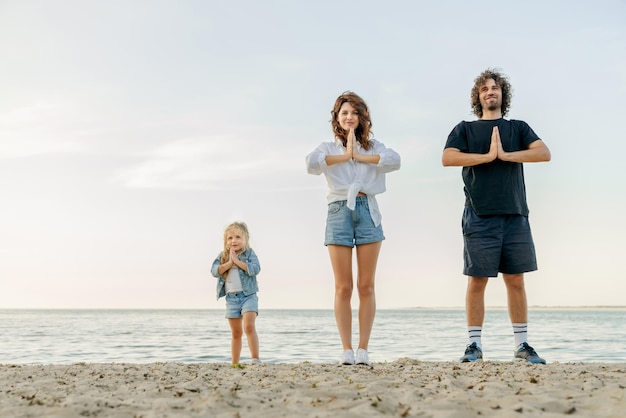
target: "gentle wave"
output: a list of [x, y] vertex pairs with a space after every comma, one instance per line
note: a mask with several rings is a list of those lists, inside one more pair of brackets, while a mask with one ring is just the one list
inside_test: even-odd
[[[137, 363], [160, 362], [230, 362], [230, 330], [222, 310], [0, 310], [0, 363], [31, 364], [65, 364], [81, 362], [124, 362]], [[626, 362], [626, 310], [586, 309], [530, 309], [529, 342], [549, 362]], [[460, 309], [404, 309], [402, 310], [378, 310], [369, 348], [371, 361], [388, 362], [407, 357], [425, 361], [456, 361], [462, 354], [467, 343], [464, 311]], [[257, 322], [262, 359], [267, 362], [286, 363], [303, 362], [337, 362], [341, 349], [332, 310], [262, 310]], [[483, 329], [483, 347], [486, 360], [511, 360], [513, 351], [513, 337], [507, 310], [488, 308]], [[356, 346], [358, 323], [355, 311], [354, 324], [354, 342]], [[249, 359], [245, 338], [241, 361]]]

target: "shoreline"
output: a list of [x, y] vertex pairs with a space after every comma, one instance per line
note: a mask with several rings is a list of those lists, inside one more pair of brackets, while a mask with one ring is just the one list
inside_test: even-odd
[[388, 416], [405, 417], [524, 416], [559, 417], [565, 415], [580, 417], [622, 417], [626, 398], [626, 363], [550, 363], [542, 365], [508, 361], [486, 361], [474, 363], [432, 362], [403, 358], [392, 362], [374, 363], [370, 366], [343, 366], [331, 363], [267, 363], [234, 368], [229, 363], [80, 363], [64, 365], [40, 365], [0, 364], [0, 381], [4, 382], [0, 401], [0, 417], [78, 417], [85, 416], [118, 417], [181, 417], [204, 416], [229, 417], [371, 417]]
[[[114, 308], [100, 307], [96, 308], [78, 307], [65, 308], [55, 307], [1, 307], [0, 312], [5, 311], [223, 311], [223, 307], [215, 308], [200, 307], [194, 308], [173, 308], [151, 307], [118, 307]], [[529, 305], [528, 310], [626, 310], [626, 305], [587, 305], [583, 306], [553, 305], [548, 305], [544, 306], [538, 305]], [[419, 310], [465, 310], [465, 306], [415, 306], [411, 307], [385, 307], [377, 308], [377, 310], [386, 311]], [[332, 307], [316, 308], [264, 308], [263, 311], [333, 311]], [[484, 307], [487, 309], [509, 309], [506, 305], [491, 305]]]

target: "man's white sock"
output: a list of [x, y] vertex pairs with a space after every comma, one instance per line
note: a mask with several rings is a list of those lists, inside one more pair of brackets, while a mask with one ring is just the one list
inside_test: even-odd
[[515, 346], [516, 348], [521, 344], [524, 342], [527, 342], [527, 323], [512, 323], [513, 330], [514, 334]]
[[482, 348], [481, 338], [482, 328], [481, 326], [468, 326], [468, 333], [470, 344], [476, 342], [479, 348], [483, 349]]

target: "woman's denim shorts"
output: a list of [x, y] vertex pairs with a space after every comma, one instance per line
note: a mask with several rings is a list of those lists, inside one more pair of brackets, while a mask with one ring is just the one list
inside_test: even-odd
[[370, 214], [367, 196], [359, 196], [356, 200], [356, 206], [354, 212], [346, 206], [347, 202], [346, 200], [329, 203], [326, 225], [325, 240], [324, 245], [339, 245], [353, 247], [356, 245], [366, 244], [381, 241], [385, 239], [383, 232], [382, 225], [375, 226]]
[[245, 296], [243, 292], [239, 292], [235, 293], [227, 293], [225, 297], [226, 301], [226, 318], [232, 319], [235, 318], [242, 318], [243, 314], [247, 312], [254, 312], [258, 314], [258, 298], [256, 293]]

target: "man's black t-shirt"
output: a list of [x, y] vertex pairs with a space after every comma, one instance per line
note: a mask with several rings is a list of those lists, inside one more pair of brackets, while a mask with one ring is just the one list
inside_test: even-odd
[[[527, 206], [523, 167], [522, 163], [505, 162], [497, 159], [489, 163], [468, 167], [463, 167], [462, 175], [465, 186], [466, 205], [470, 205], [478, 215], [517, 214], [527, 216], [529, 211]], [[504, 151], [509, 152], [526, 150], [532, 142], [540, 139], [527, 123], [517, 120], [506, 120], [501, 118], [494, 120], [478, 120], [470, 122], [463, 121], [456, 125], [450, 134], [444, 148], [457, 148], [462, 152], [484, 154], [489, 152], [493, 127], [497, 125]]]

